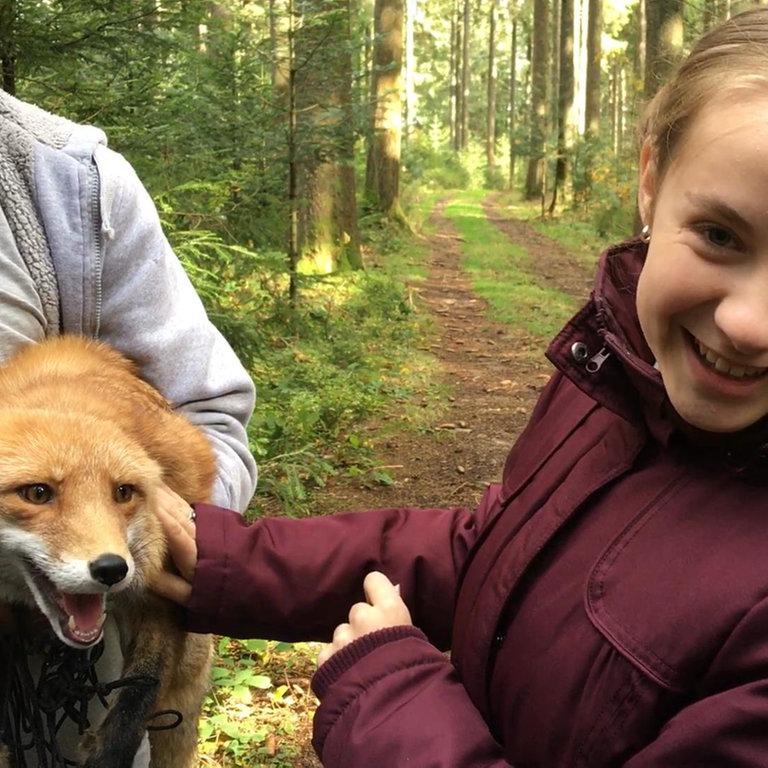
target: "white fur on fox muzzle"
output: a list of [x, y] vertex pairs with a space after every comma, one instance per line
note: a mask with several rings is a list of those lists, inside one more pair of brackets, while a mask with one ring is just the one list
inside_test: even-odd
[[62, 642], [77, 648], [89, 647], [100, 641], [106, 613], [106, 596], [130, 586], [134, 573], [134, 563], [112, 553], [104, 553], [88, 561], [77, 559], [66, 561], [52, 556], [37, 538], [19, 530], [12, 534], [5, 530], [2, 543], [15, 553], [12, 559], [14, 570], [20, 572], [27, 589], [19, 589], [20, 594], [10, 597], [29, 604], [34, 603], [47, 618], [53, 630]]

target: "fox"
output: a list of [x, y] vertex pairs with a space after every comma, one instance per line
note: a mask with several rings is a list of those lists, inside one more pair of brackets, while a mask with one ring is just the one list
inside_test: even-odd
[[[197, 764], [198, 721], [208, 688], [213, 649], [212, 636], [184, 632], [178, 607], [150, 592], [149, 585], [168, 560], [167, 547], [156, 512], [158, 491], [164, 484], [189, 503], [210, 501], [217, 466], [210, 443], [200, 429], [172, 408], [164, 396], [140, 376], [137, 364], [104, 341], [63, 334], [26, 346], [0, 367], [0, 606], [0, 624], [6, 632], [44, 632], [68, 648], [89, 653], [104, 639], [107, 615], [116, 623], [124, 659], [122, 677], [144, 683], [117, 687], [109, 696], [104, 717], [79, 736], [79, 764], [87, 768], [129, 768], [156, 712], [177, 712], [177, 727], [150, 731], [151, 768], [187, 768]], [[15, 768], [17, 759], [8, 747], [0, 749], [0, 768]]]

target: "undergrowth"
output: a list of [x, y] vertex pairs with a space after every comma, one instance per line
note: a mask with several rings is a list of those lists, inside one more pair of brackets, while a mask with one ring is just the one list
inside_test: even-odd
[[212, 672], [212, 691], [206, 702], [201, 720], [199, 746], [201, 765], [213, 768], [229, 768], [233, 766], [247, 766], [251, 768], [292, 768], [299, 762], [298, 757], [310, 748], [308, 744], [311, 718], [317, 702], [309, 687], [319, 643], [298, 643], [292, 644], [262, 640], [237, 640], [218, 638], [216, 659]]
[[172, 241], [208, 311], [248, 369], [257, 387], [257, 405], [249, 426], [250, 446], [260, 468], [259, 486], [248, 514], [308, 514], [312, 489], [322, 487], [331, 475], [346, 472], [378, 484], [391, 482], [387, 473], [375, 467], [368, 444], [359, 426], [399, 402], [405, 403], [416, 388], [423, 389], [430, 372], [429, 356], [417, 352], [427, 331], [423, 318], [415, 312], [407, 281], [420, 279], [424, 271], [417, 238], [372, 216], [364, 225], [367, 236], [367, 269], [324, 276], [302, 276], [297, 302], [289, 303], [282, 255], [228, 245], [212, 232], [174, 232], [168, 221]]

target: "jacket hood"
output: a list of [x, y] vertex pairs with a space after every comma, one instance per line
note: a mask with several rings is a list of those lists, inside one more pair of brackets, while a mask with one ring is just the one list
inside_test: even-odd
[[654, 357], [645, 340], [636, 312], [636, 286], [647, 252], [647, 245], [637, 237], [607, 249], [601, 256], [589, 301], [552, 342], [547, 352], [549, 360], [582, 390], [600, 404], [647, 431], [662, 445], [672, 448], [684, 446], [687, 453], [693, 452], [700, 459], [728, 465], [739, 473], [752, 475], [757, 470], [768, 479], [768, 416], [740, 432], [725, 435], [701, 431], [684, 422], [677, 414], [667, 398], [661, 376], [654, 366]]

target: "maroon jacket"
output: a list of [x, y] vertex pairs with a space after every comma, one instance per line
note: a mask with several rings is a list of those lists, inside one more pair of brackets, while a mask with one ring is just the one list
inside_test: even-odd
[[189, 628], [238, 636], [325, 640], [361, 595], [362, 576], [378, 568], [398, 584], [418, 628], [393, 628], [365, 636], [333, 656], [315, 676], [314, 687], [321, 701], [315, 720], [315, 745], [327, 767], [466, 768], [514, 765], [518, 768], [768, 767], [768, 474], [763, 447], [768, 438], [764, 423], [729, 438], [688, 433], [675, 423], [635, 318], [634, 287], [645, 249], [637, 241], [608, 251], [602, 261], [591, 301], [553, 342], [548, 354], [558, 368], [507, 461], [502, 484], [491, 487], [477, 510], [389, 509], [311, 519], [268, 519], [247, 527], [236, 514], [203, 506], [197, 511], [199, 558], [189, 615]]

